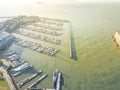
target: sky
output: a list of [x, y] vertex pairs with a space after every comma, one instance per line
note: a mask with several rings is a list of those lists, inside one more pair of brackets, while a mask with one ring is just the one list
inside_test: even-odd
[[8, 3], [8, 4], [21, 3], [29, 3], [38, 2], [51, 3], [69, 3], [82, 2], [95, 2], [93, 1], [98, 2], [120, 2], [120, 0], [0, 0], [0, 4], [4, 4]]

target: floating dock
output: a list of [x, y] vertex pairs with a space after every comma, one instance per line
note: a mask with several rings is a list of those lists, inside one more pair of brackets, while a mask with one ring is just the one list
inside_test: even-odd
[[33, 75], [28, 78], [24, 79], [21, 83], [18, 83], [18, 87], [20, 88], [27, 83], [36, 77], [41, 73], [43, 72], [41, 70], [39, 71]]
[[120, 47], [120, 33], [118, 32], [114, 32], [116, 33], [112, 36], [114, 39], [114, 41], [116, 41], [118, 47]]
[[30, 89], [36, 85], [46, 77], [47, 77], [47, 74], [45, 74], [41, 77], [35, 82], [28, 87], [28, 90], [32, 90], [33, 89]]

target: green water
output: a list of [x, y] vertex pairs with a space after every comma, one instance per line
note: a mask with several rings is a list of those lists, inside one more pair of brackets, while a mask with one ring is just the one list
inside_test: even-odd
[[[37, 70], [41, 69], [46, 73], [48, 74], [48, 77], [41, 82], [41, 83], [37, 86], [43, 88], [41, 87], [53, 88], [52, 85], [52, 76], [53, 72], [57, 67], [57, 69], [62, 71], [64, 79], [64, 85], [62, 86], [62, 90], [120, 90], [120, 50], [117, 46], [116, 48], [116, 43], [113, 41], [112, 36], [116, 31], [120, 31], [120, 17], [119, 19], [120, 13], [120, 4], [111, 3], [109, 4], [81, 4], [69, 5], [47, 6], [49, 7], [43, 6], [38, 6], [34, 7], [32, 13], [30, 11], [33, 9], [25, 8], [24, 12], [19, 12], [20, 14], [35, 15], [50, 17], [57, 18], [61, 18], [70, 19], [72, 22], [75, 45], [78, 60], [71, 60], [69, 57], [67, 44], [65, 44], [60, 48], [64, 49], [62, 53], [62, 51], [54, 57], [53, 57], [38, 53], [29, 49], [22, 49], [21, 47], [21, 54], [24, 58], [28, 60], [28, 62], [34, 65], [35, 70]], [[16, 80], [18, 82], [27, 77], [31, 75], [30, 73], [25, 73], [18, 77]], [[36, 77], [36, 79], [24, 86], [23, 89], [25, 88], [37, 79]], [[68, 42], [67, 38], [65, 42]], [[15, 12], [11, 13], [14, 15]], [[42, 11], [43, 7], [45, 9]], [[19, 47], [15, 49], [18, 50]], [[14, 46], [10, 48], [14, 48]]]

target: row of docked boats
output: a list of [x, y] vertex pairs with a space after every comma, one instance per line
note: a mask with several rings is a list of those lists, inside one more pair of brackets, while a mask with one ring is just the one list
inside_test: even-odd
[[[15, 77], [21, 74], [31, 68], [33, 68], [33, 65], [28, 64], [30, 63], [25, 62], [23, 63], [22, 64], [11, 69], [10, 72], [12, 75], [13, 76]], [[35, 78], [42, 73], [42, 70], [39, 70], [39, 71], [32, 75], [33, 76], [28, 77], [20, 82], [18, 83], [17, 84], [18, 88], [22, 88], [22, 86], [23, 86]], [[45, 78], [47, 77], [47, 74], [45, 74], [43, 75], [32, 84], [28, 87], [28, 90], [33, 90], [30, 88], [32, 88]], [[13, 51], [9, 51], [6, 53], [6, 57], [10, 57], [9, 58], [13, 56], [14, 54], [19, 55], [17, 54], [15, 53], [17, 52]], [[20, 57], [21, 56], [19, 56], [19, 57]]]
[[41, 27], [36, 25], [37, 26], [29, 25], [26, 27], [24, 27], [25, 29], [38, 32], [44, 34], [55, 36], [59, 36], [63, 34], [62, 33], [61, 31], [51, 30]]
[[25, 71], [33, 67], [33, 66], [29, 64], [22, 58], [14, 51], [8, 51], [8, 53], [6, 55], [6, 59], [10, 61], [14, 66], [13, 69], [10, 70], [10, 71], [14, 77], [15, 77], [21, 74]]
[[14, 52], [16, 51], [8, 51], [6, 54], [6, 58], [12, 61], [19, 59], [19, 56]]
[[29, 31], [21, 28], [19, 31], [20, 32], [16, 32], [19, 34], [32, 38], [40, 40], [46, 42], [58, 45], [60, 45], [61, 42], [62, 41], [56, 38], [50, 37], [45, 35], [39, 34], [41, 33], [36, 33], [32, 31], [32, 32]]
[[62, 77], [62, 73], [60, 71], [56, 70], [55, 71], [53, 75], [53, 86], [55, 89], [56, 90], [61, 90], [61, 86], [62, 80], [61, 81]]
[[44, 46], [38, 43], [33, 42], [31, 41], [25, 40], [18, 38], [16, 38], [17, 43], [16, 44], [26, 48], [29, 48], [36, 51], [40, 53], [42, 53], [52, 56], [56, 54], [59, 50], [55, 48], [48, 46]]
[[9, 60], [13, 65], [13, 67], [16, 67], [24, 63], [26, 61], [21, 58], [20, 57], [15, 51], [8, 51], [6, 54], [6, 60]]
[[63, 26], [63, 22], [61, 22], [53, 20], [49, 20], [43, 19], [41, 17], [40, 21], [41, 23], [46, 24], [58, 26]]
[[11, 74], [15, 77], [21, 74], [25, 71], [33, 67], [33, 66], [25, 62], [26, 63], [24, 63], [21, 65], [17, 67], [12, 69], [11, 72], [14, 74]]
[[37, 26], [43, 29], [53, 30], [58, 31], [62, 31], [64, 29], [60, 26], [51, 25], [47, 24], [44, 24], [40, 22], [39, 22], [32, 25]]
[[58, 23], [68, 23], [70, 21], [68, 20], [58, 19], [50, 18], [42, 17], [41, 16], [40, 21], [44, 20], [45, 21], [50, 21]]

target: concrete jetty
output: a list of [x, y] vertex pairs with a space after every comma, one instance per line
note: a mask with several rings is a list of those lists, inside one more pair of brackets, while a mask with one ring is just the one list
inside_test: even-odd
[[45, 74], [41, 77], [35, 82], [28, 87], [28, 90], [32, 90], [30, 89], [36, 85], [46, 77], [47, 77], [47, 74]]
[[73, 30], [72, 26], [72, 22], [69, 22], [70, 32], [69, 30], [69, 35], [70, 39], [69, 37], [70, 41], [69, 44], [70, 42], [70, 58], [77, 60], [77, 56], [75, 46], [73, 34], [73, 32], [72, 28]]

